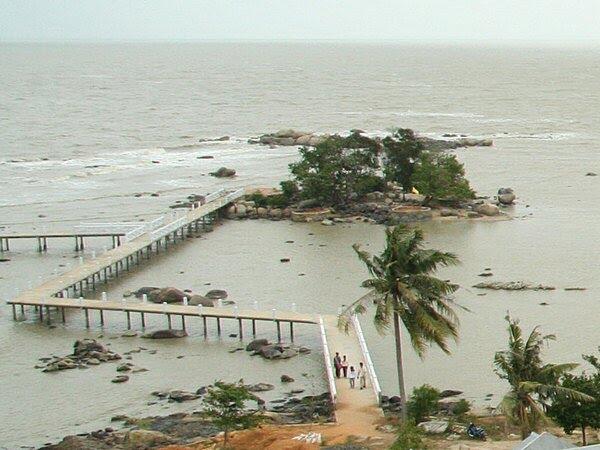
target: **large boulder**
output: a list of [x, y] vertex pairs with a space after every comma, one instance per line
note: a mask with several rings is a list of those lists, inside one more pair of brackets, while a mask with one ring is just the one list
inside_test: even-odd
[[204, 307], [214, 307], [215, 305], [215, 300], [199, 295], [195, 294], [197, 295], [192, 295], [188, 301], [188, 305], [195, 306], [201, 305]]
[[279, 346], [275, 345], [267, 345], [260, 348], [257, 353], [259, 354], [266, 359], [277, 359], [282, 355], [283, 351]]
[[256, 339], [252, 341], [246, 346], [246, 351], [258, 351], [263, 347], [271, 344], [269, 342], [267, 339]]
[[180, 403], [186, 401], [194, 400], [200, 398], [200, 395], [195, 393], [179, 390], [172, 390], [174, 391], [170, 391], [168, 396], [169, 400]]
[[516, 196], [512, 188], [500, 188], [498, 191], [498, 200], [501, 204], [508, 205], [513, 203], [516, 198]]
[[434, 434], [442, 434], [447, 431], [450, 422], [443, 420], [434, 420], [432, 421], [422, 422], [418, 424], [418, 427], [422, 429], [427, 433]]
[[275, 137], [282, 138], [290, 138], [297, 139], [303, 136], [310, 135], [313, 133], [294, 130], [292, 129], [283, 129], [278, 131], [274, 134]]
[[225, 299], [228, 297], [228, 293], [224, 290], [210, 290], [210, 291], [206, 293], [205, 297], [215, 300]]
[[172, 287], [167, 287], [152, 292], [148, 295], [149, 300], [155, 303], [174, 303], [183, 302], [183, 298], [188, 296], [186, 293], [176, 288]]
[[156, 447], [160, 445], [167, 445], [175, 443], [173, 439], [163, 433], [156, 431], [138, 429], [129, 431], [126, 436], [125, 441], [129, 449], [142, 450]]
[[237, 170], [224, 167], [222, 167], [217, 170], [218, 171], [212, 172], [209, 174], [213, 176], [219, 178], [228, 177], [232, 177], [236, 175], [236, 171]]
[[498, 206], [486, 202], [479, 205], [476, 208], [476, 212], [485, 216], [498, 216], [500, 213]]
[[142, 298], [144, 294], [148, 295], [153, 292], [161, 289], [158, 287], [142, 287], [132, 293], [138, 298]]
[[161, 339], [180, 338], [188, 336], [187, 332], [185, 330], [171, 329], [166, 329], [164, 330], [158, 330], [144, 334], [142, 337], [150, 339]]
[[274, 389], [274, 385], [266, 383], [255, 383], [257, 384], [248, 385], [246, 386], [249, 392], [260, 392], [269, 391]]
[[75, 341], [74, 346], [74, 350], [73, 355], [78, 356], [82, 356], [88, 354], [92, 352], [106, 353], [107, 349], [104, 346], [93, 339], [84, 339]]

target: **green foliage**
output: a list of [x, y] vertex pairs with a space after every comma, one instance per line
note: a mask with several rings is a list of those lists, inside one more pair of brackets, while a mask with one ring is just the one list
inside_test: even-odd
[[287, 197], [283, 194], [278, 194], [266, 196], [261, 193], [257, 191], [249, 196], [249, 200], [253, 201], [256, 207], [261, 207], [265, 208], [269, 206], [273, 208], [284, 208], [288, 206], [290, 202]]
[[458, 417], [461, 417], [468, 413], [471, 409], [471, 403], [465, 399], [461, 399], [453, 406], [452, 411], [453, 414]]
[[363, 196], [366, 194], [377, 191], [382, 192], [386, 190], [386, 184], [385, 179], [376, 175], [366, 175], [358, 180], [355, 187], [355, 191], [358, 196]]
[[299, 189], [298, 185], [295, 181], [287, 180], [280, 182], [280, 186], [282, 191], [282, 194], [286, 199], [289, 203], [296, 199], [299, 193]]
[[413, 184], [420, 193], [427, 196], [438, 199], [444, 199], [459, 200], [470, 199], [474, 197], [474, 192], [471, 188], [468, 181], [465, 177], [465, 172], [464, 167], [457, 159], [455, 155], [443, 153], [438, 153], [424, 152], [421, 156], [420, 161], [416, 167], [413, 176]]
[[384, 138], [382, 142], [383, 146], [383, 151], [386, 158], [384, 165], [384, 172], [387, 180], [397, 182], [402, 186], [405, 193], [410, 192], [413, 186], [413, 175], [416, 165], [420, 158], [424, 148], [423, 144], [417, 139], [413, 130], [400, 128], [396, 130], [392, 136]]
[[[300, 162], [290, 164], [290, 170], [301, 190], [301, 196], [305, 199], [316, 199], [321, 205], [342, 205], [347, 203], [356, 193], [357, 184], [361, 183], [365, 177], [372, 176], [378, 167], [377, 152], [375, 147], [367, 142], [363, 143], [357, 136], [352, 135], [349, 139], [336, 136], [331, 138], [313, 148], [305, 147], [300, 149]], [[368, 145], [368, 147], [362, 147], [358, 145]]]
[[227, 446], [228, 437], [229, 431], [236, 429], [244, 429], [256, 426], [261, 421], [261, 416], [258, 411], [247, 410], [246, 403], [249, 401], [256, 401], [256, 396], [250, 392], [243, 384], [242, 380], [236, 383], [228, 383], [220, 381], [215, 382], [214, 386], [209, 387], [203, 402], [204, 408], [202, 412], [202, 416], [212, 421], [212, 423], [224, 431], [224, 446]]
[[398, 430], [398, 434], [396, 439], [390, 450], [427, 450], [428, 447], [424, 440], [424, 432], [411, 421], [406, 421], [401, 423]]
[[257, 191], [253, 193], [248, 197], [250, 201], [253, 201], [256, 207], [267, 207], [268, 205], [268, 198], [260, 192], [258, 191]]
[[414, 388], [411, 396], [407, 402], [407, 408], [409, 417], [413, 419], [417, 423], [424, 421], [427, 417], [436, 413], [439, 409], [440, 391], [431, 386], [427, 384]]
[[571, 434], [576, 428], [582, 428], [583, 444], [587, 444], [586, 428], [600, 428], [600, 364], [595, 356], [591, 355], [585, 355], [582, 357], [594, 367], [595, 372], [591, 374], [583, 373], [577, 376], [570, 374], [565, 374], [562, 379], [562, 387], [574, 390], [588, 395], [594, 397], [595, 401], [585, 402], [578, 401], [565, 395], [557, 395], [553, 400], [552, 404], [548, 409], [547, 414], [558, 424], [562, 427], [567, 434]]
[[526, 438], [532, 431], [536, 431], [542, 423], [548, 422], [544, 410], [548, 405], [548, 401], [564, 396], [580, 402], [593, 400], [589, 396], [577, 390], [565, 387], [560, 385], [559, 379], [579, 365], [575, 364], [544, 364], [541, 357], [541, 352], [545, 343], [556, 338], [552, 335], [543, 336], [535, 326], [528, 338], [524, 339], [518, 320], [514, 320], [507, 316], [509, 336], [508, 350], [496, 352], [494, 360], [495, 370], [499, 377], [509, 383], [510, 389], [503, 399], [501, 405], [502, 410], [513, 423], [520, 426], [522, 437]]

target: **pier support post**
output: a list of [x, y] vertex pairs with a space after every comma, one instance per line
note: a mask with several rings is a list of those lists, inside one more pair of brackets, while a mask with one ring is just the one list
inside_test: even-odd
[[42, 253], [42, 239], [41, 237], [37, 237], [37, 242], [38, 246], [37, 248], [38, 252]]
[[24, 317], [25, 314], [24, 305], [21, 304], [20, 307], [21, 313]]
[[142, 311], [141, 316], [142, 329], [143, 328], [145, 329], [146, 326], [145, 321], [145, 315]]
[[17, 321], [15, 320], [17, 320], [16, 307], [13, 303], [12, 306], [13, 320]]
[[202, 317], [203, 321], [203, 331], [204, 337], [206, 340], [207, 336], [207, 321], [205, 316]]
[[63, 325], [65, 323], [66, 323], [65, 307], [61, 307], [61, 317]]
[[41, 306], [38, 308], [39, 314], [40, 323], [43, 323], [43, 309]]
[[47, 243], [47, 239], [45, 236], [43, 239], [43, 250], [45, 253], [48, 249]]
[[279, 320], [277, 320], [276, 323], [277, 327], [278, 343], [280, 343], [282, 342], [281, 335], [281, 324]]
[[181, 315], [182, 328], [185, 332], [186, 330], [185, 316]]
[[50, 307], [48, 306], [45, 307], [46, 311], [46, 322], [49, 326], [51, 324]]
[[292, 321], [290, 321], [290, 337], [292, 344], [294, 341], [294, 322]]
[[256, 320], [254, 319], [252, 319], [252, 333], [254, 338], [256, 338]]
[[83, 251], [84, 249], [84, 238], [82, 237], [80, 237], [80, 250]]
[[131, 328], [131, 320], [130, 311], [126, 311], [127, 319], [127, 329], [130, 330]]
[[75, 236], [75, 250], [77, 253], [80, 249], [79, 244], [79, 240], [78, 236]]
[[88, 308], [84, 308], [85, 317], [86, 323], [86, 328], [89, 329], [90, 327], [89, 315], [89, 311]]
[[220, 318], [215, 319], [217, 320], [217, 328], [218, 336], [221, 336], [221, 323]]
[[239, 340], [243, 340], [243, 330], [242, 319], [238, 318], [239, 337]]
[[169, 329], [172, 329], [172, 324], [171, 315], [169, 314], [167, 314], [168, 326]]
[[103, 311], [101, 308], [99, 311], [100, 321], [100, 323], [103, 328], [104, 325], [104, 316]]

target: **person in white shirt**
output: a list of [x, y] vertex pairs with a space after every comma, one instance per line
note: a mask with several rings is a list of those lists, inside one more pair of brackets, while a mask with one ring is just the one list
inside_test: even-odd
[[355, 387], [355, 381], [357, 377], [357, 374], [354, 368], [354, 366], [350, 366], [348, 377], [350, 385], [350, 388], [354, 389]]
[[361, 390], [365, 388], [366, 388], [366, 378], [367, 374], [366, 373], [366, 369], [364, 366], [363, 362], [360, 362], [357, 374], [359, 381], [359, 385]]

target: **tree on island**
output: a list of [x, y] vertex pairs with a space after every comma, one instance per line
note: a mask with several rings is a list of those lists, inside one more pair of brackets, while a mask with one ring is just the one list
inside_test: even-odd
[[241, 380], [236, 383], [228, 383], [220, 381], [215, 382], [214, 386], [209, 387], [203, 402], [204, 408], [202, 413], [203, 417], [211, 420], [214, 425], [224, 431], [224, 438], [223, 447], [227, 448], [229, 436], [229, 431], [237, 429], [244, 429], [254, 427], [261, 421], [262, 417], [259, 411], [247, 409], [246, 402], [251, 401], [257, 401], [257, 397], [248, 390]]
[[361, 194], [363, 190], [369, 190], [372, 183], [381, 183], [375, 173], [378, 166], [378, 144], [372, 139], [362, 136], [358, 133], [354, 133], [347, 137], [333, 136], [313, 148], [304, 146], [300, 150], [300, 162], [290, 164], [290, 171], [301, 190], [301, 194], [304, 199], [313, 199], [322, 205], [343, 205], [348, 203], [353, 196]]
[[544, 343], [555, 339], [554, 335], [542, 335], [536, 326], [527, 339], [523, 339], [523, 333], [518, 321], [512, 319], [507, 315], [509, 338], [508, 349], [496, 353], [494, 359], [495, 371], [501, 379], [506, 380], [510, 385], [510, 390], [504, 397], [500, 405], [507, 418], [520, 427], [523, 440], [533, 431], [538, 430], [540, 425], [548, 421], [545, 411], [548, 407], [548, 401], [562, 397], [579, 402], [591, 401], [594, 399], [586, 394], [560, 384], [560, 378], [579, 365], [572, 363], [560, 364], [542, 363], [541, 354]]
[[558, 395], [553, 399], [552, 405], [548, 408], [547, 415], [560, 425], [567, 434], [571, 434], [576, 428], [581, 428], [582, 434], [583, 446], [587, 445], [586, 428], [600, 429], [600, 362], [597, 357], [590, 355], [583, 355], [583, 359], [592, 365], [595, 370], [592, 374], [583, 373], [576, 376], [572, 374], [565, 374], [562, 379], [562, 386], [588, 395], [594, 397], [595, 401], [583, 402], [574, 399], [568, 396]]
[[415, 167], [421, 156], [424, 150], [424, 146], [422, 142], [417, 139], [413, 130], [399, 128], [392, 135], [382, 139], [383, 151], [385, 157], [384, 166], [384, 173], [387, 180], [397, 182], [403, 189], [403, 195], [412, 190], [413, 186], [413, 176]]
[[374, 322], [377, 329], [381, 334], [385, 334], [393, 324], [394, 329], [397, 369], [402, 419], [407, 420], [406, 398], [402, 354], [402, 338], [401, 321], [408, 333], [412, 346], [421, 359], [430, 345], [436, 345], [446, 353], [450, 353], [448, 339], [457, 340], [459, 320], [453, 308], [455, 304], [450, 295], [458, 289], [457, 285], [432, 276], [440, 266], [448, 266], [458, 264], [458, 259], [454, 254], [423, 248], [424, 236], [420, 229], [411, 229], [404, 225], [400, 225], [386, 229], [386, 247], [380, 255], [373, 256], [363, 250], [356, 244], [353, 247], [359, 258], [366, 266], [372, 277], [364, 281], [361, 285], [371, 289], [370, 293], [345, 309], [340, 317], [340, 327], [348, 329], [350, 316], [356, 313], [366, 313], [366, 303], [372, 300], [375, 307]]
[[414, 170], [412, 178], [412, 183], [417, 190], [423, 195], [432, 199], [465, 200], [474, 198], [475, 194], [471, 188], [469, 182], [465, 177], [465, 170], [463, 164], [458, 161], [455, 155], [441, 153], [423, 152]]

